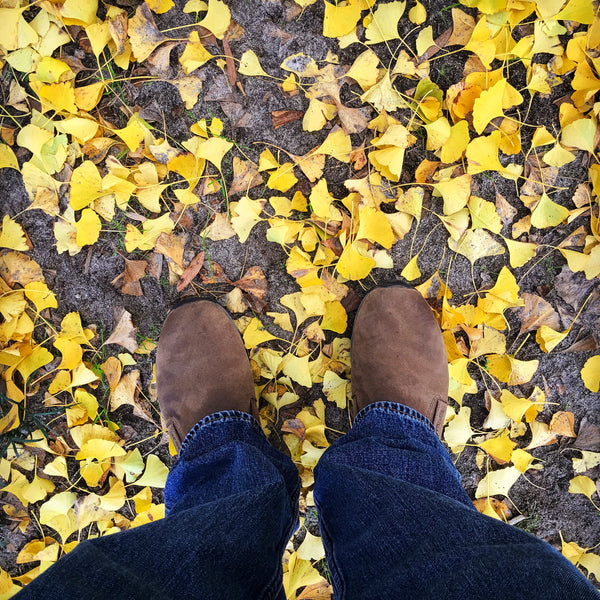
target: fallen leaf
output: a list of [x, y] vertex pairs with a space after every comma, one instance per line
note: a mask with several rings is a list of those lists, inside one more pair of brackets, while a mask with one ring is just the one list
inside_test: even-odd
[[117, 344], [122, 346], [133, 353], [138, 349], [137, 336], [135, 328], [133, 326], [130, 313], [121, 307], [120, 311], [115, 313], [115, 317], [114, 319], [116, 323], [110, 336], [103, 345], [113, 344]]

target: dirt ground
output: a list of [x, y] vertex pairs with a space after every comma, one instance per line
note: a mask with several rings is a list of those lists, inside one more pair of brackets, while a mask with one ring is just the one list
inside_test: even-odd
[[[535, 384], [545, 389], [548, 403], [540, 419], [548, 423], [556, 409], [574, 412], [576, 437], [531, 451], [543, 463], [543, 469], [520, 478], [511, 491], [512, 516], [519, 526], [560, 548], [560, 535], [586, 548], [600, 543], [600, 518], [587, 497], [568, 493], [575, 448], [600, 451], [600, 396], [585, 389], [579, 375], [582, 365], [594, 352], [565, 352], [560, 349], [591, 333], [598, 339], [600, 328], [600, 293], [597, 282], [570, 272], [556, 251], [531, 268], [531, 263], [513, 270], [522, 292], [539, 293], [559, 311], [564, 327], [569, 325], [582, 298], [592, 294], [570, 335], [570, 342], [549, 354], [542, 353], [532, 334], [519, 351], [519, 359], [540, 359], [540, 366], [533, 380], [520, 389], [526, 396]], [[57, 254], [52, 229], [53, 219], [39, 211], [24, 211], [19, 218], [34, 246], [30, 255], [42, 266], [48, 285], [56, 294], [59, 308], [50, 312], [52, 322], [57, 323], [70, 311], [78, 311], [85, 326], [95, 324], [101, 340], [109, 335], [115, 324], [114, 317], [121, 307], [129, 311], [140, 337], [157, 340], [163, 321], [180, 296], [169, 282], [166, 263], [159, 278], [147, 276], [141, 280], [143, 296], [127, 296], [110, 283], [124, 268], [124, 258], [137, 258], [124, 252], [121, 231], [103, 231], [99, 241], [75, 256]], [[244, 93], [230, 87], [222, 70], [212, 63], [203, 68], [204, 82], [200, 100], [192, 110], [185, 111], [174, 87], [164, 82], [125, 86], [129, 105], [138, 107], [145, 118], [158, 128], [165, 122], [168, 134], [177, 142], [185, 139], [191, 126], [197, 119], [219, 117], [225, 123], [224, 136], [239, 145], [231, 154], [257, 160], [261, 151], [270, 144], [301, 156], [322, 142], [328, 131], [303, 132], [301, 119], [274, 130], [271, 113], [278, 110], [306, 110], [308, 103], [302, 94], [286, 98], [274, 79], [242, 77]], [[229, 43], [234, 57], [253, 49], [267, 73], [284, 76], [279, 64], [290, 55], [301, 51], [319, 61], [331, 51], [337, 54], [341, 65], [349, 65], [363, 48], [355, 45], [340, 51], [336, 41], [322, 37], [323, 7], [319, 1], [299, 14], [295, 2], [228, 0], [233, 19], [245, 30], [243, 36]], [[450, 266], [446, 231], [439, 227], [429, 235], [437, 221], [429, 215], [423, 219], [413, 240], [413, 231], [393, 247], [394, 269], [376, 269], [366, 281], [351, 284], [358, 298], [379, 283], [398, 279], [412, 252], [427, 242], [418, 262], [423, 275], [418, 284], [437, 269], [448, 270], [448, 285], [457, 299], [494, 283], [507, 255], [480, 260], [472, 273], [468, 259], [457, 255]], [[231, 282], [241, 277], [250, 266], [260, 266], [268, 280], [267, 300], [270, 310], [283, 310], [277, 299], [298, 289], [296, 282], [285, 271], [285, 250], [265, 238], [266, 222], [255, 227], [245, 245], [235, 237], [219, 242], [205, 240], [211, 261], [220, 265]], [[25, 210], [30, 202], [19, 174], [11, 169], [0, 170], [1, 213], [15, 215]], [[459, 52], [436, 61], [430, 77], [444, 90], [460, 80], [468, 52]], [[568, 93], [568, 77], [548, 98], [533, 104], [527, 122], [546, 125], [550, 131], [558, 122], [558, 109], [554, 101]], [[578, 160], [562, 170], [556, 185], [564, 188], [552, 198], [559, 203], [571, 197], [578, 183], [587, 180], [587, 154], [581, 152]], [[474, 176], [478, 196], [493, 200], [497, 192], [509, 199], [517, 199], [520, 185], [488, 173]], [[483, 474], [476, 464], [474, 447], [468, 447], [455, 460], [466, 490], [472, 497]], [[15, 555], [29, 536], [16, 531], [0, 543], [0, 566], [14, 574], [20, 570], [14, 566]], [[446, 1], [424, 2], [435, 38], [451, 25]], [[186, 252], [193, 255], [202, 249], [201, 233], [210, 210], [201, 204], [190, 215], [193, 222]], [[338, 197], [346, 193], [342, 182], [355, 174], [350, 166], [336, 162], [326, 174], [331, 192]], [[119, 424], [140, 440], [152, 429], [152, 425], [132, 416], [130, 408], [122, 408], [117, 415]], [[483, 382], [479, 381], [479, 393], [465, 396], [465, 404], [471, 408], [473, 429], [481, 427], [486, 414]], [[435, 158], [421, 145], [416, 145], [405, 155], [405, 181], [412, 181], [416, 167], [425, 158]], [[155, 17], [160, 30], [191, 23], [193, 16], [174, 10]], [[574, 229], [570, 224], [538, 233], [537, 243], [551, 245]], [[232, 288], [226, 284], [198, 284], [194, 294], [219, 299]], [[327, 419], [333, 429], [348, 430], [347, 413], [327, 404]], [[144, 390], [149, 390], [154, 352], [138, 360]], [[514, 349], [523, 342], [517, 317], [513, 313], [507, 347]], [[362, 106], [354, 86], [346, 86], [344, 102], [351, 107]], [[226, 208], [221, 194], [205, 198], [210, 208]], [[518, 88], [524, 83], [525, 72], [514, 66], [512, 84]], [[312, 388], [301, 401], [307, 405], [320, 396], [320, 389]], [[155, 450], [165, 462], [173, 464], [165, 444]], [[123, 127], [127, 119], [115, 104], [113, 119]], [[281, 419], [294, 418], [298, 405], [281, 410]], [[264, 197], [266, 189], [262, 185], [249, 191], [252, 198]], [[144, 454], [158, 446], [153, 439], [139, 446]], [[231, 179], [231, 162], [224, 161], [223, 170], [226, 181]], [[440, 207], [440, 198], [427, 198], [428, 207]], [[174, 75], [177, 65], [174, 51], [169, 75]], [[104, 349], [108, 355], [121, 351], [114, 346]], [[8, 525], [5, 515], [0, 514], [0, 528]], [[43, 410], [41, 393], [34, 401]], [[282, 338], [290, 335], [272, 326]], [[276, 433], [272, 441], [284, 448]], [[411, 24], [407, 22], [404, 34], [410, 35]], [[510, 238], [510, 225], [502, 233]]]

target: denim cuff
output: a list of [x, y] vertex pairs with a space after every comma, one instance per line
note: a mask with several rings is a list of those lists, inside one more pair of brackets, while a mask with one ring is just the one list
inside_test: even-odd
[[217, 423], [238, 422], [245, 422], [252, 426], [263, 436], [265, 436], [257, 420], [250, 414], [246, 412], [233, 410], [227, 410], [209, 414], [197, 423], [192, 428], [185, 437], [179, 450], [178, 459], [180, 459], [187, 448], [198, 433], [204, 428]]
[[354, 424], [367, 417], [370, 413], [374, 412], [392, 414], [397, 414], [419, 422], [435, 433], [437, 438], [437, 432], [434, 426], [430, 420], [422, 414], [410, 407], [405, 405], [389, 401], [379, 401], [367, 405], [359, 412], [354, 421]]

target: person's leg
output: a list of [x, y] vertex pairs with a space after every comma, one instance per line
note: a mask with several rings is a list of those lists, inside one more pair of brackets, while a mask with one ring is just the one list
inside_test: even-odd
[[161, 333], [157, 362], [157, 375], [159, 402], [173, 441], [180, 452], [179, 459], [169, 475], [165, 491], [167, 518], [121, 533], [84, 542], [17, 594], [20, 600], [31, 599], [47, 600], [168, 599], [235, 600], [283, 598], [281, 558], [286, 544], [296, 525], [299, 484], [298, 473], [290, 458], [272, 448], [251, 414], [254, 392], [250, 368], [240, 336], [227, 314], [217, 304], [197, 302], [179, 307], [169, 315]]
[[224, 412], [208, 416], [199, 424], [196, 434], [185, 447], [176, 465], [169, 475], [165, 492], [168, 514], [165, 519], [120, 533], [83, 542], [15, 596], [20, 600], [103, 600], [112, 599], [135, 600], [216, 600], [283, 599], [281, 558], [286, 545], [297, 524], [297, 509], [299, 486], [297, 470], [290, 458], [271, 447], [257, 423], [248, 413]]
[[359, 415], [352, 430], [333, 444], [324, 454], [316, 467], [314, 496], [336, 600], [386, 600], [392, 598], [463, 600], [530, 600], [534, 598], [570, 600], [599, 599], [600, 595], [575, 567], [548, 544], [520, 530], [478, 513], [460, 483], [460, 477], [431, 424], [415, 411], [399, 404], [382, 402], [367, 406]]
[[355, 320], [352, 341], [352, 393], [355, 410], [360, 410], [352, 430], [333, 444], [323, 455], [315, 470], [315, 500], [319, 513], [319, 522], [337, 600], [385, 600], [393, 598], [461, 600], [572, 599], [600, 598], [589, 582], [567, 560], [547, 544], [522, 531], [478, 513], [462, 487], [460, 477], [439, 438], [445, 412], [448, 375], [444, 344], [438, 326], [427, 304], [415, 290], [401, 287], [378, 288], [365, 297]]

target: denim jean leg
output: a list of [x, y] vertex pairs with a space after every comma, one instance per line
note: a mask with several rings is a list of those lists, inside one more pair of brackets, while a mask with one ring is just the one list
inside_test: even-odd
[[177, 462], [169, 475], [165, 491], [167, 514], [165, 519], [120, 533], [84, 542], [17, 594], [18, 599], [61, 600], [105, 600], [109, 599], [138, 600], [246, 600], [250, 599], [283, 600], [281, 558], [287, 541], [297, 526], [297, 507], [300, 483], [297, 470], [290, 459], [269, 444], [256, 421], [247, 413], [225, 411], [210, 415], [198, 423], [185, 439]]
[[411, 408], [390, 402], [378, 402], [368, 406], [359, 413], [352, 430], [333, 444], [323, 455], [316, 468], [314, 497], [319, 513], [319, 521], [336, 600], [388, 600], [392, 598], [462, 600], [530, 600], [537, 597], [546, 600], [600, 599], [600, 595], [578, 570], [550, 545], [516, 528], [478, 513], [460, 483], [460, 477], [430, 422]]

